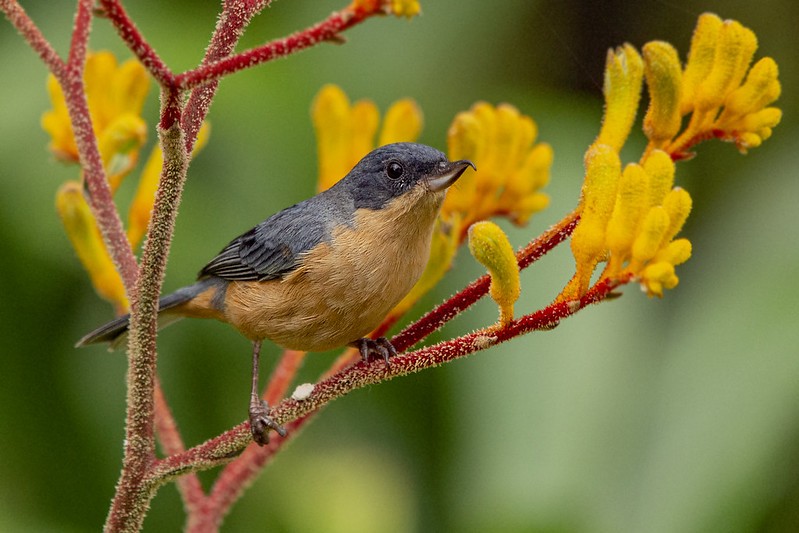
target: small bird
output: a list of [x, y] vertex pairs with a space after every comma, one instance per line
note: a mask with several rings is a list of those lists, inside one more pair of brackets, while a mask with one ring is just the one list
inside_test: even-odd
[[[286, 431], [269, 417], [269, 407], [259, 396], [258, 377], [261, 342], [266, 338], [285, 348], [303, 351], [324, 351], [347, 345], [357, 347], [365, 360], [376, 354], [387, 360], [397, 352], [386, 338], [364, 339], [414, 286], [429, 259], [433, 227], [447, 190], [473, 162], [466, 160], [450, 162], [442, 152], [426, 145], [411, 143], [394, 143], [377, 148], [362, 158], [341, 181], [315, 196], [275, 214], [232, 241], [199, 272], [198, 281], [159, 299], [159, 327], [183, 317], [213, 318], [230, 324], [253, 342], [249, 421], [254, 440], [261, 445], [267, 443], [270, 428], [284, 437]], [[127, 314], [99, 327], [78, 341], [77, 346], [109, 342], [112, 348], [123, 341], [130, 322]]]

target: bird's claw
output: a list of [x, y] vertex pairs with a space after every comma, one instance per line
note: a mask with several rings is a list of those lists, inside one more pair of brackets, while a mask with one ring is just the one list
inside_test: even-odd
[[269, 438], [268, 434], [270, 429], [276, 431], [281, 437], [285, 437], [287, 433], [284, 427], [274, 421], [269, 415], [270, 410], [269, 405], [264, 401], [259, 399], [256, 401], [251, 401], [249, 412], [249, 418], [251, 433], [255, 442], [261, 446], [268, 444]]
[[363, 360], [368, 361], [375, 359], [375, 356], [383, 359], [388, 367], [390, 357], [397, 356], [397, 351], [391, 343], [386, 337], [380, 337], [376, 339], [360, 338], [352, 344], [358, 349]]

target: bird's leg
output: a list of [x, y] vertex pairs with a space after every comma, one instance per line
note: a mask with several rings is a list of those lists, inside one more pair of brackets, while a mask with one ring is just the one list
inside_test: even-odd
[[269, 417], [270, 408], [266, 401], [262, 400], [260, 396], [258, 382], [261, 341], [253, 341], [252, 368], [252, 382], [251, 395], [249, 409], [249, 415], [250, 427], [253, 438], [256, 443], [262, 446], [269, 442], [268, 431], [273, 428], [281, 437], [286, 437], [286, 430]]
[[359, 350], [362, 359], [368, 361], [376, 355], [380, 357], [385, 361], [386, 365], [389, 365], [389, 358], [397, 355], [397, 351], [386, 337], [380, 337], [376, 339], [362, 338], [355, 341], [350, 345]]

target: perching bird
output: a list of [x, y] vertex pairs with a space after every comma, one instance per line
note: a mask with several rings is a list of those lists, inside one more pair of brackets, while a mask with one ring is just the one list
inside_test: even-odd
[[[232, 241], [200, 271], [197, 282], [161, 298], [159, 305], [159, 326], [183, 317], [214, 318], [232, 325], [253, 342], [253, 372], [249, 417], [254, 441], [266, 444], [270, 427], [284, 436], [285, 430], [269, 417], [269, 407], [258, 395], [258, 361], [262, 339], [269, 339], [282, 347], [302, 351], [323, 351], [347, 345], [358, 347], [364, 359], [375, 353], [386, 359], [397, 352], [385, 338], [374, 340], [362, 338], [375, 328], [416, 283], [429, 258], [433, 226], [447, 190], [472, 163], [466, 160], [450, 162], [441, 151], [416, 143], [397, 143], [381, 147], [366, 155], [345, 177], [329, 189], [277, 213]], [[105, 342], [119, 345], [130, 324], [127, 315], [110, 322], [83, 337], [76, 346]]]

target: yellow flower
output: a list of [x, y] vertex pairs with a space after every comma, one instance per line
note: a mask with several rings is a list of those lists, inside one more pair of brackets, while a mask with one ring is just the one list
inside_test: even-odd
[[609, 147], [595, 146], [588, 152], [586, 178], [583, 190], [583, 208], [580, 223], [573, 233], [571, 244], [576, 264], [576, 275], [558, 299], [565, 300], [576, 299], [587, 292], [596, 264], [603, 259], [608, 262], [600, 278], [621, 279], [628, 277], [638, 279], [649, 295], [662, 296], [664, 288], [673, 288], [678, 282], [673, 267], [689, 259], [691, 251], [690, 243], [685, 239], [673, 240], [681, 229], [691, 210], [691, 197], [684, 189], [673, 187], [674, 164], [668, 154], [659, 150], [652, 151], [643, 164], [629, 164], [622, 173], [617, 153]]
[[[111, 186], [115, 189], [119, 182], [135, 165], [139, 151], [146, 139], [146, 126], [140, 115], [145, 98], [149, 89], [149, 79], [143, 66], [132, 58], [119, 66], [115, 57], [108, 51], [88, 54], [84, 76], [89, 108], [95, 134]], [[78, 162], [79, 158], [76, 143], [71, 127], [63, 92], [54, 76], [50, 75], [47, 83], [53, 110], [45, 112], [42, 117], [42, 127], [51, 137], [50, 149], [61, 161]]]
[[[644, 129], [650, 140], [648, 151], [655, 148], [665, 149], [674, 159], [687, 157], [692, 146], [705, 139], [716, 138], [734, 142], [741, 152], [759, 145], [771, 135], [772, 128], [780, 122], [782, 114], [778, 108], [768, 106], [779, 97], [781, 90], [776, 63], [769, 57], [760, 60], [750, 69], [750, 65], [757, 47], [757, 38], [752, 31], [733, 20], [722, 21], [717, 15], [707, 13], [700, 16], [692, 41], [687, 63], [684, 70], [680, 71], [677, 55], [664, 44], [650, 43], [644, 47], [647, 64], [647, 81], [651, 101]], [[680, 124], [689, 113], [691, 115], [684, 130], [679, 134]], [[647, 47], [651, 47], [651, 52], [647, 58]]]
[[68, 181], [59, 190], [56, 197], [56, 207], [67, 234], [80, 260], [87, 272], [98, 294], [103, 298], [111, 302], [115, 307], [117, 313], [125, 312], [128, 308], [128, 302], [122, 281], [107, 251], [93, 215], [83, 195], [81, 183], [74, 181]]
[[526, 223], [532, 214], [545, 208], [549, 202], [549, 197], [540, 191], [548, 182], [553, 155], [551, 147], [543, 143], [536, 144], [537, 126], [531, 118], [522, 114], [513, 106], [504, 103], [496, 107], [484, 102], [479, 102], [466, 112], [459, 113], [455, 118], [448, 132], [448, 155], [451, 160], [468, 159], [475, 163], [477, 170], [468, 169], [449, 191], [442, 207], [442, 217], [451, 223], [459, 225], [463, 230], [475, 222], [499, 215], [508, 216], [517, 226]]
[[594, 144], [611, 146], [616, 152], [620, 151], [630, 133], [638, 108], [644, 69], [641, 57], [632, 45], [626, 44], [616, 50], [608, 50], [605, 70], [603, 91], [605, 99], [605, 110], [601, 130]]
[[[312, 107], [312, 118], [316, 133], [319, 166], [318, 189], [322, 191], [328, 188], [344, 177], [361, 158], [376, 147], [375, 140], [380, 122], [379, 113], [375, 104], [368, 100], [361, 100], [352, 104], [344, 92], [337, 86], [331, 84], [322, 88], [317, 95]], [[421, 111], [412, 99], [403, 99], [394, 103], [387, 112], [379, 137], [379, 146], [395, 142], [411, 142], [417, 139], [421, 131], [423, 121]]]
[[519, 267], [513, 250], [506, 235], [499, 226], [490, 221], [481, 221], [470, 226], [468, 231], [469, 243], [469, 248], [472, 254], [480, 263], [486, 267], [491, 277], [490, 296], [498, 305], [500, 312], [499, 320], [496, 326], [505, 326], [513, 320], [514, 306], [520, 295]]

